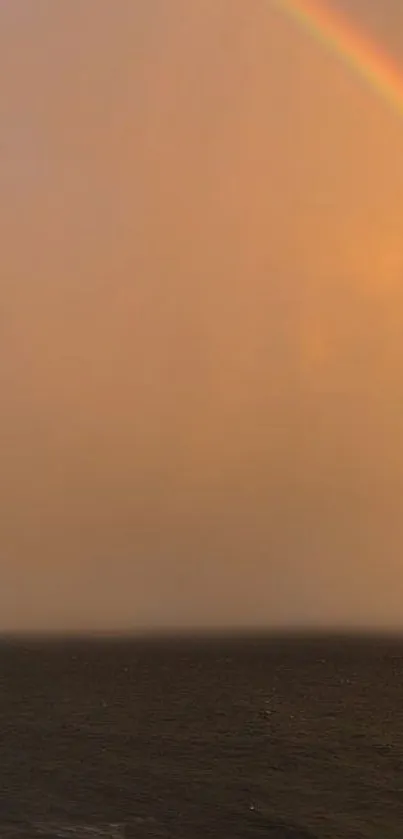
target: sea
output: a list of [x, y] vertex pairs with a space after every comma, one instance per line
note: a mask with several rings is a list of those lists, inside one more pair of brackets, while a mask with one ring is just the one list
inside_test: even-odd
[[230, 636], [225, 637], [79, 638], [4, 638], [0, 644], [0, 839], [119, 839], [164, 837], [168, 839], [258, 839], [403, 839], [403, 638], [330, 636]]

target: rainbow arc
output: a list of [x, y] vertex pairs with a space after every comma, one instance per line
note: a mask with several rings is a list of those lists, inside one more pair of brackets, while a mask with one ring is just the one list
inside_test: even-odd
[[348, 17], [339, 12], [324, 0], [276, 0], [280, 8], [292, 18], [314, 38], [337, 55], [381, 97], [395, 111], [403, 117], [403, 71], [387, 52], [354, 26]]

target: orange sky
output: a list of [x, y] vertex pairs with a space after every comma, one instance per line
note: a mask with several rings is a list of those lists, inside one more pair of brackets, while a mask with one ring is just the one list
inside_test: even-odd
[[[2, 244], [0, 360], [1, 410], [0, 628], [114, 628], [159, 625], [386, 624], [401, 620], [403, 437], [401, 409], [403, 394], [403, 124], [349, 69], [311, 40], [269, 2], [236, 0], [89, 0], [85, 3], [14, 0], [0, 8], [0, 124], [2, 128], [0, 231]], [[346, 0], [339, 4], [403, 61], [403, 7], [392, 0]]]

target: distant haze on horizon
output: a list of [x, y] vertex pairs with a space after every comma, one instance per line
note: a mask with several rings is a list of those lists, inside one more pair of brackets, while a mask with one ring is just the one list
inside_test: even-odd
[[[0, 631], [191, 626], [402, 626], [403, 574], [403, 121], [340, 60], [300, 29], [270, 0], [88, 0], [84, 4], [62, 0], [6, 0], [0, 6], [1, 240], [2, 244], [0, 362], [1, 408]], [[403, 4], [398, 0], [341, 0], [335, 3], [403, 65]]]

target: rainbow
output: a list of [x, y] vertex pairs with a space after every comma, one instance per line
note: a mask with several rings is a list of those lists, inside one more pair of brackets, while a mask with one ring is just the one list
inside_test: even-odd
[[349, 19], [333, 8], [324, 0], [276, 0], [280, 8], [306, 30], [319, 42], [338, 56], [382, 98], [394, 111], [403, 116], [403, 72], [393, 60], [367, 36], [356, 30]]

